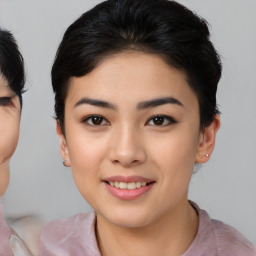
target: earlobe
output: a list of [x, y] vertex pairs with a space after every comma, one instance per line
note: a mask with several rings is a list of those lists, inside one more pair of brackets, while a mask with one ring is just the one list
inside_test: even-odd
[[204, 163], [208, 161], [212, 153], [214, 148], [216, 135], [218, 130], [220, 126], [220, 119], [219, 115], [216, 115], [213, 121], [209, 126], [205, 127], [203, 131], [201, 133], [199, 138], [199, 142], [198, 149], [195, 160], [196, 163]]
[[63, 159], [63, 165], [67, 167], [71, 166], [70, 161], [68, 147], [66, 141], [66, 139], [61, 128], [59, 121], [57, 119], [56, 124], [56, 131], [59, 137], [60, 141], [60, 153]]

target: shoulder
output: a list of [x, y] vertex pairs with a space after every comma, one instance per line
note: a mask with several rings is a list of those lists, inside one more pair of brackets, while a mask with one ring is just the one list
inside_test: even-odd
[[43, 228], [40, 239], [40, 255], [46, 256], [55, 255], [78, 255], [76, 256], [85, 255], [97, 255], [98, 250], [97, 245], [95, 234], [95, 212], [90, 212], [92, 213], [78, 214], [73, 216], [67, 219], [54, 221], [50, 222]]
[[256, 250], [252, 243], [246, 239], [243, 235], [234, 228], [220, 221], [212, 219], [211, 222], [211, 227], [215, 235], [217, 248], [220, 255], [231, 255], [236, 256], [240, 255], [247, 256], [256, 256]]
[[183, 256], [199, 255], [216, 256], [224, 256], [228, 255], [237, 256], [256, 256], [256, 250], [252, 243], [247, 240], [243, 235], [234, 228], [220, 221], [211, 218], [206, 211], [199, 208], [198, 205], [191, 201], [190, 203], [197, 212], [199, 217], [199, 225], [197, 234], [193, 242], [189, 248]]

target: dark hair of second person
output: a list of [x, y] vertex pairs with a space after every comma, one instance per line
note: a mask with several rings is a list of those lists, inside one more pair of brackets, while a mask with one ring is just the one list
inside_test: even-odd
[[25, 80], [24, 63], [23, 58], [19, 51], [17, 44], [13, 36], [9, 31], [0, 29], [0, 72], [7, 82], [9, 87], [20, 97], [20, 100], [24, 89]]

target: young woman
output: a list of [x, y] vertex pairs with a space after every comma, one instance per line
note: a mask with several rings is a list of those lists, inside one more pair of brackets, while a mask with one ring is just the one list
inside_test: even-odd
[[[16, 43], [12, 35], [7, 31], [0, 29], [0, 136], [0, 197], [4, 194], [7, 188], [9, 181], [9, 161], [15, 150], [18, 141], [22, 99], [21, 94], [22, 94], [25, 81], [23, 59], [19, 51]], [[0, 256], [21, 255], [19, 256], [31, 255], [29, 251], [23, 242], [7, 225], [4, 219], [2, 205], [0, 200]]]
[[253, 245], [232, 227], [215, 220], [211, 220], [208, 214], [188, 199], [188, 188], [194, 165], [207, 162], [214, 148], [216, 134], [220, 125], [219, 112], [216, 105], [216, 95], [217, 85], [221, 75], [221, 63], [217, 53], [209, 39], [209, 31], [205, 21], [183, 6], [173, 1], [161, 0], [110, 0], [103, 2], [84, 14], [68, 28], [59, 47], [52, 70], [52, 81], [55, 94], [55, 108], [57, 120], [57, 130], [61, 143], [61, 154], [64, 160], [63, 164], [72, 168], [74, 179], [81, 194], [94, 209], [92, 213], [77, 215], [66, 220], [50, 222], [45, 228], [41, 237], [41, 255], [86, 255], [91, 256], [154, 255], [208, 255], [256, 255]]

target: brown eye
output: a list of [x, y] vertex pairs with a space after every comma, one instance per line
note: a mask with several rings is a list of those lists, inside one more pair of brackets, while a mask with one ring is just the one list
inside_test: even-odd
[[98, 116], [95, 116], [91, 118], [91, 121], [93, 125], [101, 125], [103, 120], [103, 118]]
[[147, 123], [147, 125], [156, 126], [165, 126], [170, 125], [177, 122], [172, 118], [173, 117], [162, 115], [156, 115], [158, 116], [151, 117]]
[[83, 121], [89, 125], [94, 126], [100, 126], [109, 124], [107, 120], [103, 117], [98, 115], [92, 115], [88, 117]]
[[157, 116], [153, 118], [152, 121], [154, 124], [155, 125], [163, 125], [163, 124], [165, 120], [165, 118], [161, 116]]

